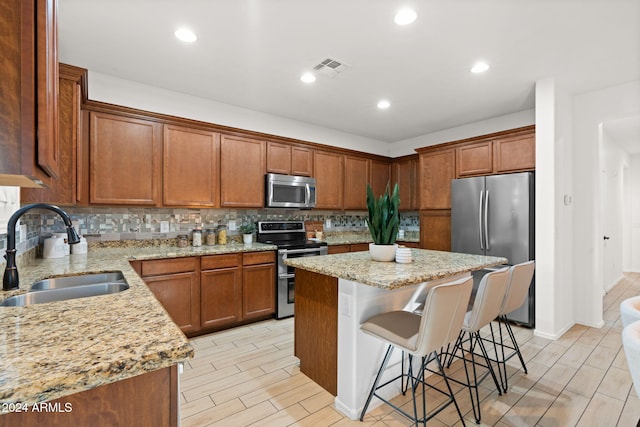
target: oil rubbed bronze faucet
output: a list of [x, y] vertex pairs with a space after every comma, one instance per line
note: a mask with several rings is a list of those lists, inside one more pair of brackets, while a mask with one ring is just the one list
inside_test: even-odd
[[55, 212], [62, 217], [65, 225], [69, 244], [75, 244], [80, 242], [80, 238], [73, 226], [68, 214], [57, 206], [41, 203], [36, 203], [23, 206], [10, 217], [7, 227], [7, 247], [5, 256], [6, 262], [6, 267], [3, 279], [3, 291], [14, 290], [19, 288], [19, 279], [17, 267], [15, 261], [16, 250], [15, 247], [15, 230], [18, 219], [26, 212], [33, 209], [47, 209]]

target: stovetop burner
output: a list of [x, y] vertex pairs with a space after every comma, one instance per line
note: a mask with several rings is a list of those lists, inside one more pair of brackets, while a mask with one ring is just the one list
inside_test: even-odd
[[261, 243], [274, 244], [280, 249], [290, 249], [317, 248], [327, 246], [326, 242], [314, 240], [307, 240], [306, 233], [303, 221], [263, 221], [258, 223], [257, 241]]

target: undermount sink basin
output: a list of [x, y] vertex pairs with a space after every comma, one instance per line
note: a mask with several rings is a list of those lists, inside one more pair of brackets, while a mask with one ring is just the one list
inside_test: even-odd
[[129, 289], [129, 284], [121, 282], [110, 283], [88, 284], [56, 289], [50, 289], [13, 296], [6, 299], [0, 303], [0, 306], [24, 306], [73, 299], [104, 295], [118, 293], [123, 291]]
[[45, 279], [34, 283], [31, 288], [31, 291], [37, 291], [49, 289], [56, 289], [65, 288], [88, 285], [121, 282], [126, 283], [123, 273], [120, 271], [113, 271], [115, 272], [97, 273], [87, 274], [81, 275], [60, 277]]

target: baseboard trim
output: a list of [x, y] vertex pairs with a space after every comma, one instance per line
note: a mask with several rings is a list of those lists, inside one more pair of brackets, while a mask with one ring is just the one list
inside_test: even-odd
[[537, 336], [542, 338], [554, 340], [558, 340], [565, 333], [575, 324], [571, 323], [562, 328], [559, 332], [553, 333], [549, 333], [541, 331], [537, 329], [534, 329], [534, 336]]

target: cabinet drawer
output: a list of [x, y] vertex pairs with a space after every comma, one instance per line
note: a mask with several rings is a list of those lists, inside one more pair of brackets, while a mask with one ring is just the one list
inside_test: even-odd
[[236, 267], [241, 265], [241, 260], [242, 254], [238, 253], [232, 254], [217, 255], [205, 256], [201, 257], [201, 269], [206, 270], [224, 268]]
[[367, 251], [369, 250], [369, 243], [359, 243], [357, 244], [351, 244], [350, 247], [350, 252]]
[[342, 245], [330, 245], [328, 248], [328, 254], [333, 254], [346, 253], [350, 252], [350, 245], [346, 244]]
[[187, 258], [164, 259], [160, 260], [143, 261], [141, 267], [141, 274], [143, 277], [150, 276], [168, 274], [186, 272], [191, 272], [197, 270], [197, 257], [189, 257]]
[[243, 265], [255, 265], [260, 264], [275, 263], [275, 252], [270, 251], [260, 252], [243, 253]]

